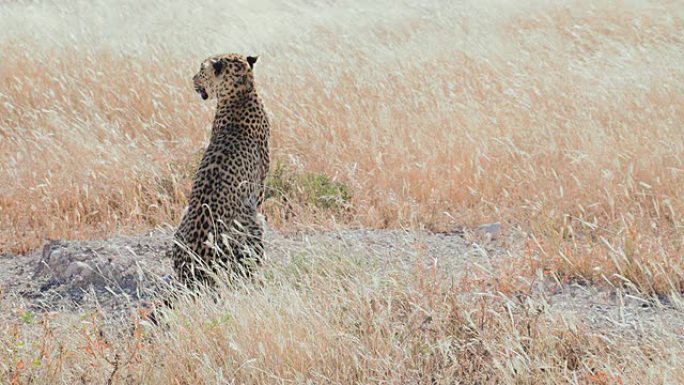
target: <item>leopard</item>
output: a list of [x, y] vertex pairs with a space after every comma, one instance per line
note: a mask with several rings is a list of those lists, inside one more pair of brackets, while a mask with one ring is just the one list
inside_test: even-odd
[[177, 279], [182, 285], [192, 288], [202, 284], [214, 285], [220, 271], [227, 271], [232, 276], [250, 276], [254, 268], [262, 263], [264, 252], [263, 236], [264, 232], [263, 217], [260, 212], [265, 194], [265, 181], [269, 168], [269, 137], [270, 123], [261, 98], [256, 90], [253, 70], [258, 57], [233, 53], [211, 56], [202, 62], [199, 70], [192, 78], [195, 92], [204, 100], [216, 100], [216, 108], [209, 141], [193, 179], [187, 208], [174, 235], [171, 256]]

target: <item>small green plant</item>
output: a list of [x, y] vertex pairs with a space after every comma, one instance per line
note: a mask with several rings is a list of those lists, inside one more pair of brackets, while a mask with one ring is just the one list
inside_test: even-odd
[[23, 312], [20, 317], [22, 321], [26, 324], [31, 324], [34, 322], [35, 318], [35, 313], [29, 310]]
[[308, 202], [321, 209], [345, 209], [350, 206], [351, 196], [349, 189], [345, 184], [335, 181], [328, 176], [324, 174], [304, 173], [301, 177], [300, 184]]
[[266, 199], [273, 199], [281, 202], [291, 211], [293, 203], [320, 211], [328, 211], [341, 212], [349, 210], [352, 206], [351, 202], [352, 196], [349, 187], [343, 183], [335, 180], [326, 174], [292, 170], [281, 162], [276, 162], [266, 180]]

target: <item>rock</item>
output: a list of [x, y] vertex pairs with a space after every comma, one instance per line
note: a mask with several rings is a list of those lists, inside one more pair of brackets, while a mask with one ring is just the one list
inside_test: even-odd
[[108, 242], [88, 241], [80, 242], [49, 241], [44, 247], [40, 255], [40, 261], [36, 267], [33, 275], [35, 279], [43, 279], [45, 283], [41, 285], [41, 292], [52, 290], [62, 291], [61, 285], [70, 293], [74, 290], [87, 290], [92, 288], [97, 292], [111, 291], [135, 294], [143, 281], [148, 281], [147, 271], [143, 271], [139, 262], [144, 254], [148, 254], [147, 259], [159, 258], [160, 248], [143, 247], [139, 244], [130, 244], [123, 242], [117, 244], [115, 240]]
[[489, 224], [485, 224], [478, 226], [478, 232], [491, 239], [496, 239], [501, 233], [502, 225], [498, 222], [497, 222]]
[[90, 279], [94, 272], [92, 268], [89, 264], [80, 261], [76, 261], [70, 263], [66, 270], [64, 271], [63, 278], [70, 279], [84, 280], [86, 281]]
[[44, 283], [39, 287], [39, 292], [43, 293], [56, 287], [62, 284], [63, 282], [59, 280], [59, 279], [55, 277], [51, 277]]

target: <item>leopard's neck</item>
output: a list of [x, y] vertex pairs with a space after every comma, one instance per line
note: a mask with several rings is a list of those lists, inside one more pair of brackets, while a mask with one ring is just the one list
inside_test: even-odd
[[[227, 128], [236, 126], [253, 127], [264, 126], [264, 132], [254, 134], [261, 136], [268, 136], [268, 125], [263, 107], [261, 99], [255, 91], [242, 94], [229, 100], [219, 100], [217, 104], [212, 130], [212, 136]], [[258, 124], [263, 120], [265, 124]]]

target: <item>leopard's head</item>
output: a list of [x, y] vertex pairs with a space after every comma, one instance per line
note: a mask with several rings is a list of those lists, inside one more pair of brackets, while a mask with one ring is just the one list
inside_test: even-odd
[[210, 57], [203, 61], [198, 72], [194, 75], [193, 80], [195, 91], [205, 100], [210, 98], [225, 99], [229, 99], [234, 98], [242, 93], [252, 91], [254, 86], [254, 80], [252, 71], [258, 57], [249, 56], [245, 57], [238, 54], [224, 54]]

